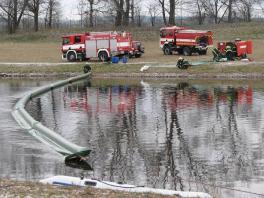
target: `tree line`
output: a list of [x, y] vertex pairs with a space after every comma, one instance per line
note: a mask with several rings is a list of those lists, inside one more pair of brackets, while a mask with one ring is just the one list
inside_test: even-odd
[[[222, 22], [226, 22], [231, 23], [241, 21], [250, 22], [259, 13], [264, 14], [264, 0], [78, 0], [74, 2], [78, 11], [78, 25], [81, 27], [96, 27], [99, 23], [104, 24], [107, 20], [107, 23], [115, 26], [142, 26], [143, 22], [147, 23], [151, 26], [164, 25], [168, 26], [173, 25], [186, 18], [190, 19], [194, 22], [201, 25], [205, 23], [213, 23], [218, 24]], [[12, 34], [16, 32], [20, 26], [22, 20], [27, 19], [31, 24], [34, 31], [39, 31], [39, 27], [40, 19], [45, 28], [53, 28], [55, 23], [62, 24], [62, 14], [60, 0], [0, 0], [0, 20], [5, 24], [5, 28], [8, 33]]]
[[34, 27], [34, 31], [38, 32], [39, 28], [39, 20], [41, 15], [44, 19], [46, 28], [52, 28], [52, 25], [56, 17], [58, 17], [59, 7], [59, 1], [57, 0], [1, 0], [0, 3], [0, 19], [5, 22], [6, 26], [7, 32], [11, 34], [16, 32], [19, 27], [20, 24], [22, 19], [28, 17], [33, 19]]

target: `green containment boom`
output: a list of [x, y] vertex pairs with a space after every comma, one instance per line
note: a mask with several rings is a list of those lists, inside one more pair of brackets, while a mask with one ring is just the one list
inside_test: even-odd
[[32, 99], [43, 94], [68, 84], [76, 82], [85, 79], [90, 78], [91, 72], [87, 73], [82, 75], [57, 82], [50, 85], [44, 86], [37, 89], [28, 93], [17, 102], [12, 112], [13, 117], [22, 128], [27, 130], [29, 133], [40, 141], [50, 146], [58, 152], [65, 156], [65, 160], [70, 159], [75, 159], [77, 158], [82, 159], [88, 155], [92, 151], [86, 148], [76, 145], [70, 142], [55, 132], [50, 129], [46, 127], [40, 122], [35, 120], [25, 109], [26, 104]]

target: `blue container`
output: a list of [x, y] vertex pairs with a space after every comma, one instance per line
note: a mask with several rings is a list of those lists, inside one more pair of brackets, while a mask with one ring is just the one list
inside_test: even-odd
[[126, 56], [123, 56], [122, 59], [122, 63], [127, 63], [128, 59]]
[[117, 64], [119, 61], [119, 57], [112, 57], [112, 63]]

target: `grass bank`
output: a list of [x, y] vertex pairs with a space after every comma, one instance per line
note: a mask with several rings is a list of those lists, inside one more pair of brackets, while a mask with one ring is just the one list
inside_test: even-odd
[[[122, 27], [118, 28], [112, 27], [96, 27], [91, 29], [87, 28], [70, 28], [46, 30], [40, 30], [39, 32], [29, 31], [27, 32], [23, 31], [19, 31], [15, 34], [9, 35], [5, 33], [0, 33], [0, 39], [1, 43], [6, 42], [20, 43], [24, 43], [45, 42], [61, 42], [61, 36], [69, 34], [93, 31], [123, 30], [127, 31], [132, 32], [134, 39], [144, 41], [156, 41], [159, 37], [159, 33], [160, 25], [155, 27]], [[183, 24], [183, 26], [193, 29], [210, 30], [214, 32], [214, 40], [228, 40], [233, 39], [239, 37], [242, 39], [262, 39], [264, 35], [264, 22], [251, 22], [249, 23], [231, 23], [210, 24], [200, 25], [188, 23], [189, 24]]]
[[[147, 193], [130, 193], [117, 191], [107, 190], [102, 190], [93, 188], [67, 187], [61, 187], [46, 185], [39, 183], [15, 181], [6, 179], [0, 179], [0, 197], [26, 197], [37, 198], [41, 197], [43, 198], [48, 197], [46, 198], [53, 197], [65, 197], [78, 198], [82, 197], [97, 198], [167, 198], [173, 196], [164, 196], [155, 194]], [[173, 197], [177, 198], [176, 196]]]
[[[0, 34], [1, 47], [0, 50], [1, 57], [0, 62], [49, 62], [53, 63], [62, 62], [61, 57], [61, 36], [67, 34], [85, 32], [90, 30], [88, 29], [60, 29], [56, 30], [44, 30], [36, 33], [32, 32], [19, 32], [13, 35]], [[264, 49], [264, 22], [253, 22], [251, 23], [243, 23], [225, 24], [196, 26], [188, 25], [187, 26], [194, 29], [212, 30], [214, 33], [214, 42], [216, 46], [217, 41], [232, 40], [239, 37], [246, 40], [250, 39], [253, 40], [254, 52], [252, 56], [256, 61], [264, 61], [263, 51]], [[129, 27], [125, 30], [131, 31], [135, 40], [139, 40], [143, 41], [145, 48], [145, 53], [141, 58], [128, 60], [130, 63], [147, 62], [157, 62], [162, 63], [175, 62], [179, 57], [178, 55], [164, 56], [162, 51], [159, 46], [159, 27], [152, 28], [148, 27], [136, 28]], [[186, 58], [192, 60], [212, 60], [212, 54], [209, 49], [207, 56], [199, 56], [195, 55]], [[96, 29], [95, 31], [102, 31], [105, 29]]]
[[[140, 68], [145, 64], [107, 64], [91, 63], [92, 72], [93, 76], [104, 77], [151, 77], [186, 78], [213, 78], [234, 79], [238, 78], [259, 79], [264, 79], [264, 64], [245, 63], [241, 65], [236, 65], [234, 62], [233, 65], [226, 65], [222, 63], [216, 64], [196, 66], [191, 67], [186, 70], [181, 70], [172, 64], [168, 65], [171, 67], [158, 66], [154, 64], [147, 70], [141, 73]], [[0, 64], [0, 76], [5, 77], [28, 77], [65, 76], [70, 76], [79, 74], [83, 73], [83, 69], [84, 63], [76, 63], [78, 64], [65, 65], [43, 66], [25, 66], [3, 65]]]

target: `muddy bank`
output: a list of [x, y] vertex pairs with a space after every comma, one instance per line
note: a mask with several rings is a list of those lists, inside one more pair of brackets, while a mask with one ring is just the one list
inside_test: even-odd
[[[92, 77], [105, 78], [138, 78], [168, 78], [189, 79], [215, 79], [219, 80], [224, 79], [232, 80], [239, 79], [250, 79], [254, 80], [259, 79], [264, 79], [264, 74], [262, 73], [250, 73], [246, 74], [242, 73], [232, 73], [228, 74], [224, 73], [215, 74], [207, 73], [200, 74], [178, 73], [146, 73], [142, 72], [144, 73], [100, 73], [92, 74]], [[0, 78], [44, 78], [71, 77], [76, 76], [81, 74], [83, 73], [0, 73]]]
[[178, 198], [175, 196], [164, 196], [155, 194], [145, 193], [132, 193], [116, 191], [108, 190], [102, 190], [93, 188], [69, 187], [60, 187], [56, 186], [46, 185], [36, 182], [29, 182], [17, 181], [6, 179], [0, 179], [0, 198], [17, 197], [30, 197], [34, 198], [45, 197], [61, 197], [78, 198], [82, 197], [97, 198], [114, 198], [118, 197], [127, 198], [147, 198], [145, 197], [152, 198], [173, 198], [171, 197]]

